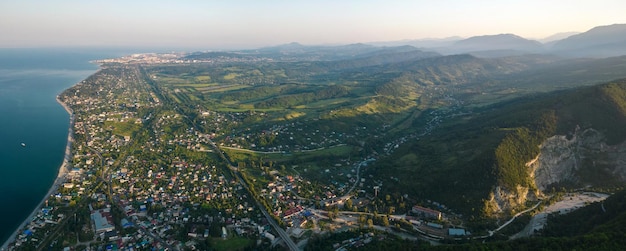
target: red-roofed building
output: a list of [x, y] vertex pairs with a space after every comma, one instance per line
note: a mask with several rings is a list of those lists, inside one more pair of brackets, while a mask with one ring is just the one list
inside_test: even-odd
[[412, 212], [418, 215], [428, 218], [437, 219], [437, 220], [441, 220], [442, 216], [442, 213], [439, 211], [428, 208], [423, 207], [416, 205], [412, 208]]
[[284, 214], [283, 218], [285, 219], [289, 218], [294, 215], [302, 211], [303, 210], [302, 206], [298, 205], [298, 206], [289, 209], [284, 212]]

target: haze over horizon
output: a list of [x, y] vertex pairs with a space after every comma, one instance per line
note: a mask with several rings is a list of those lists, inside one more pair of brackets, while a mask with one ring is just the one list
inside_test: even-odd
[[456, 36], [466, 37], [510, 33], [531, 39], [540, 39], [562, 32], [583, 32], [597, 26], [626, 22], [623, 12], [626, 7], [626, 2], [617, 0], [597, 1], [475, 1], [471, 3], [455, 0], [437, 1], [305, 1], [195, 1], [191, 0], [178, 2], [161, 0], [153, 1], [88, 1], [68, 0], [48, 1], [27, 0], [23, 1], [2, 1], [0, 5], [0, 48], [31, 47], [57, 47], [88, 46], [214, 49], [232, 49], [253, 48], [295, 42], [306, 44], [345, 44], [361, 42], [389, 41], [410, 39], [441, 38]]

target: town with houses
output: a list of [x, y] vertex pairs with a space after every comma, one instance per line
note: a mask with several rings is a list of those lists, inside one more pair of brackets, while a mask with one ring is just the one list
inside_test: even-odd
[[[380, 150], [358, 158], [333, 160], [324, 167], [310, 170], [297, 164], [287, 165], [260, 160], [256, 162], [238, 160], [235, 155], [249, 153], [291, 155], [314, 153], [318, 151], [339, 151], [349, 142], [381, 129], [361, 127], [345, 132], [321, 131], [307, 127], [307, 121], [283, 121], [263, 129], [233, 130], [233, 126], [252, 116], [263, 117], [263, 112], [233, 112], [215, 111], [202, 107], [184, 107], [171, 103], [161, 88], [151, 83], [143, 65], [192, 64], [202, 62], [181, 60], [181, 54], [138, 54], [116, 59], [100, 60], [101, 70], [59, 95], [58, 99], [71, 115], [69, 150], [53, 191], [14, 237], [5, 250], [272, 250], [304, 250], [312, 235], [361, 229], [359, 234], [332, 244], [334, 250], [351, 250], [373, 242], [398, 239], [434, 242], [446, 239], [471, 238], [471, 234], [453, 221], [454, 213], [435, 201], [418, 203], [403, 196], [393, 196], [385, 192], [385, 185], [379, 178], [363, 174], [363, 170], [381, 155], [388, 154], [404, 142], [418, 138], [418, 134], [390, 140]], [[433, 128], [443, 115], [434, 113], [429, 128]], [[277, 144], [260, 143], [260, 138], [282, 142]], [[193, 122], [189, 118], [189, 111], [199, 115]]]

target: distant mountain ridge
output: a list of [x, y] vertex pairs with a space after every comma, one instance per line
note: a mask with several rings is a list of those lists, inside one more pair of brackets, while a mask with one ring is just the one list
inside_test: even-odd
[[394, 41], [370, 42], [366, 43], [375, 46], [398, 46], [407, 45], [422, 49], [427, 48], [441, 48], [449, 46], [458, 41], [463, 40], [463, 37], [453, 36], [455, 37], [440, 38], [418, 39], [410, 39]]
[[475, 51], [498, 50], [511, 50], [534, 51], [538, 51], [542, 49], [542, 44], [536, 41], [523, 38], [513, 34], [499, 34], [497, 35], [492, 35], [476, 36], [456, 42], [453, 46], [456, 49], [467, 51]]
[[556, 42], [552, 48], [552, 51], [560, 55], [579, 57], [606, 57], [626, 54], [626, 24], [612, 24], [614, 25], [600, 26], [593, 28], [586, 32], [571, 36]]
[[342, 45], [305, 45], [295, 42], [250, 50], [245, 50], [226, 52], [193, 53], [187, 58], [192, 59], [223, 57], [237, 58], [264, 57], [285, 61], [300, 60], [312, 61], [321, 60], [325, 61], [346, 60], [384, 54], [420, 51], [428, 53], [448, 55], [459, 54], [469, 54], [483, 58], [494, 58], [525, 55], [526, 54], [546, 54], [564, 57], [586, 57], [599, 58], [626, 55], [626, 24], [614, 24], [605, 26], [599, 26], [582, 33], [572, 32], [564, 32], [555, 34], [539, 41], [525, 38], [511, 33], [476, 36], [464, 39], [457, 37], [452, 37], [440, 39], [403, 40], [384, 42], [357, 43]]
[[573, 35], [580, 34], [580, 32], [560, 32], [538, 40], [540, 42], [545, 44], [543, 45], [547, 45], [567, 38]]
[[454, 42], [445, 47], [429, 48], [440, 53], [448, 55], [469, 53], [479, 57], [501, 57], [543, 52], [543, 45], [535, 40], [529, 40], [513, 34], [498, 34], [496, 35], [490, 35], [476, 36]]
[[612, 25], [604, 26], [600, 26], [593, 28], [586, 32], [570, 36], [566, 38], [555, 43], [555, 47], [562, 48], [578, 49], [581, 48], [598, 45], [626, 42], [626, 24], [614, 24]]
[[314, 63], [317, 65], [322, 65], [325, 67], [337, 67], [335, 70], [363, 67], [382, 64], [386, 64], [418, 59], [441, 56], [441, 54], [430, 51], [423, 51], [409, 45], [386, 47], [373, 46], [360, 43], [336, 46], [314, 46], [302, 45], [298, 43], [292, 43], [288, 44], [262, 48], [255, 50], [250, 50], [227, 52], [198, 52], [187, 55], [184, 59], [199, 60], [211, 60], [228, 58], [233, 59], [251, 60], [260, 58], [269, 59], [276, 61], [321, 61], [326, 63]]
[[521, 37], [517, 35], [508, 33], [504, 34], [475, 36], [465, 39], [454, 37], [446, 39], [406, 40], [387, 42], [376, 42], [367, 44], [380, 45], [412, 45], [424, 50], [432, 50], [446, 55], [468, 53], [480, 57], [502, 57], [536, 53], [551, 54], [568, 57], [612, 57], [626, 55], [626, 24], [612, 24], [614, 25], [598, 26], [593, 28], [588, 31], [582, 33], [576, 32], [566, 32], [558, 33], [538, 41]]

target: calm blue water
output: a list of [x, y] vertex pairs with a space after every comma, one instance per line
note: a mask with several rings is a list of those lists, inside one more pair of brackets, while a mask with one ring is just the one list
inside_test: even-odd
[[[55, 180], [64, 154], [70, 117], [56, 101], [56, 95], [97, 71], [97, 66], [89, 63], [90, 60], [120, 56], [121, 52], [80, 49], [0, 49], [0, 245], [5, 241], [41, 200]], [[20, 146], [23, 141], [27, 147]]]

